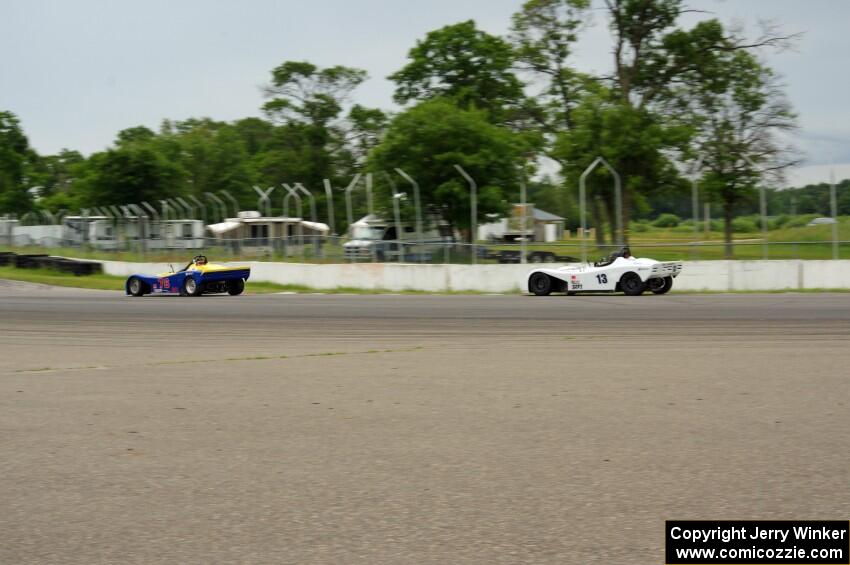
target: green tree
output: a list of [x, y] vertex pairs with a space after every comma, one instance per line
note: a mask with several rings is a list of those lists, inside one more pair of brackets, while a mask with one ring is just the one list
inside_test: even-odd
[[690, 87], [681, 89], [680, 97], [696, 125], [697, 131], [694, 141], [695, 150], [703, 156], [703, 189], [721, 204], [724, 217], [725, 255], [730, 259], [733, 254], [733, 220], [737, 206], [752, 200], [757, 185], [773, 178], [781, 178], [781, 171], [799, 162], [792, 155], [792, 148], [782, 143], [777, 134], [796, 129], [795, 116], [772, 71], [757, 61], [755, 57], [743, 51], [731, 51], [715, 58], [713, 73], [707, 77], [705, 67], [694, 68], [695, 80]]
[[298, 121], [317, 126], [326, 125], [339, 116], [343, 105], [353, 90], [367, 78], [367, 74], [364, 70], [341, 66], [336, 66], [322, 69], [308, 62], [287, 61], [272, 70], [272, 83], [266, 87], [266, 97], [270, 99], [262, 108], [269, 116], [284, 122]]
[[35, 154], [29, 147], [28, 141], [21, 128], [17, 117], [9, 112], [0, 112], [0, 214], [23, 214], [33, 209], [33, 200], [28, 188], [27, 177], [26, 173], [30, 163], [34, 160]]
[[[523, 149], [521, 138], [507, 129], [490, 123], [486, 112], [479, 110], [465, 110], [455, 105], [451, 100], [436, 98], [417, 105], [393, 118], [383, 142], [370, 154], [369, 167], [371, 171], [391, 171], [398, 166], [418, 181], [421, 188], [421, 201], [425, 212], [442, 218], [454, 227], [468, 229], [470, 225], [470, 188], [454, 168], [455, 164], [461, 165], [478, 182], [478, 221], [483, 221], [487, 214], [505, 214], [518, 193], [518, 178]], [[381, 184], [377, 203], [383, 203], [385, 212], [390, 206], [389, 187]]]
[[[276, 174], [275, 185], [285, 179], [303, 182], [309, 186], [320, 187], [324, 178], [333, 178], [337, 163], [340, 158], [340, 149], [344, 144], [344, 134], [339, 119], [344, 106], [353, 90], [367, 78], [366, 71], [342, 66], [336, 66], [322, 69], [310, 63], [289, 61], [272, 70], [272, 82], [266, 89], [266, 96], [270, 100], [262, 107], [267, 115], [281, 124], [284, 128], [277, 131], [269, 145], [270, 149], [277, 151], [277, 155], [267, 155], [260, 159], [259, 166], [264, 175]], [[298, 176], [285, 175], [297, 168]], [[298, 159], [297, 163], [290, 162], [292, 158]]]
[[536, 103], [527, 105], [539, 126], [549, 134], [569, 130], [572, 126], [572, 111], [589, 85], [590, 78], [574, 70], [569, 64], [569, 59], [590, 4], [589, 0], [528, 0], [512, 18], [511, 37], [517, 59], [523, 69], [544, 80], [544, 89], [533, 98]]
[[75, 170], [80, 164], [85, 162], [85, 158], [77, 151], [62, 149], [59, 154], [41, 156], [33, 163], [31, 177], [33, 182], [41, 187], [40, 196], [47, 197], [59, 193], [67, 193], [71, 188], [75, 179]]
[[[563, 164], [562, 173], [569, 186], [578, 187], [580, 176], [596, 157], [602, 156], [618, 170], [622, 180], [624, 216], [626, 203], [625, 195], [628, 190], [633, 194], [630, 204], [637, 212], [646, 209], [646, 197], [660, 191], [683, 190], [683, 186], [671, 161], [664, 156], [662, 149], [683, 145], [689, 139], [690, 129], [683, 127], [674, 127], [663, 121], [663, 117], [655, 113], [621, 104], [611, 92], [603, 91], [599, 94], [587, 95], [573, 112], [574, 128], [558, 136], [553, 153]], [[612, 242], [617, 239], [614, 180], [604, 168], [599, 167], [587, 180], [587, 206], [596, 230], [597, 243], [605, 244], [604, 227], [608, 226]]]
[[146, 201], [154, 202], [182, 194], [181, 188], [183, 177], [183, 172], [178, 165], [169, 160], [162, 154], [146, 143], [128, 143], [118, 147], [109, 149], [91, 156], [86, 169], [86, 175], [81, 181], [81, 203], [86, 206], [118, 205]]
[[160, 138], [154, 145], [162, 153], [166, 154], [184, 173], [183, 178], [185, 182], [183, 192], [203, 198], [205, 193], [225, 190], [233, 196], [244, 206], [252, 205], [256, 200], [255, 194], [251, 187], [256, 180], [243, 139], [235, 127], [226, 123], [204, 118], [164, 124]]
[[346, 133], [346, 146], [351, 155], [352, 160], [355, 165], [363, 165], [370, 151], [378, 145], [389, 123], [389, 115], [378, 108], [369, 108], [358, 105], [354, 105], [348, 113], [348, 125]]
[[488, 111], [493, 122], [504, 122], [509, 116], [508, 109], [518, 107], [524, 97], [522, 84], [513, 71], [514, 55], [511, 45], [501, 38], [477, 29], [474, 21], [469, 20], [430, 32], [408, 52], [408, 64], [388, 78], [397, 84], [394, 99], [400, 104], [440, 97], [451, 100], [465, 109], [475, 108]]
[[[817, 214], [822, 216], [829, 215], [831, 207], [830, 198], [830, 185], [826, 183], [820, 183], [806, 185], [802, 187], [779, 190], [773, 190], [768, 198], [769, 214], [789, 214], [793, 211], [797, 214]], [[850, 215], [850, 179], [845, 179], [836, 183], [837, 206], [839, 215]]]
[[274, 125], [267, 121], [253, 117], [238, 120], [232, 124], [235, 132], [240, 138], [249, 157], [253, 157], [267, 150], [268, 146], [274, 135]]

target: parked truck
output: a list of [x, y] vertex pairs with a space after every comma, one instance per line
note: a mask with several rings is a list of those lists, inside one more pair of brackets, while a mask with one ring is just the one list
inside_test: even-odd
[[368, 215], [351, 224], [348, 231], [349, 241], [343, 245], [344, 257], [349, 260], [404, 261], [429, 261], [435, 253], [448, 247], [455, 245], [457, 241], [449, 224], [431, 221], [421, 234], [417, 234], [414, 226], [409, 223], [402, 223], [400, 227], [402, 234], [398, 234], [398, 228], [394, 222], [389, 222], [375, 215]]

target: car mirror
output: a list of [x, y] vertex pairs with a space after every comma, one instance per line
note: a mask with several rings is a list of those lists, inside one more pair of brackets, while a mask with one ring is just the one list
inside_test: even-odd
[[169, 264], [170, 269], [172, 273], [174, 273], [174, 269], [172, 264]]

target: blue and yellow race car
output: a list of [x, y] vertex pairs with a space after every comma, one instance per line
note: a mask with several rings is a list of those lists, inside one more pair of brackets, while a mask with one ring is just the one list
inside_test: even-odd
[[203, 294], [218, 293], [227, 293], [234, 296], [243, 293], [245, 282], [250, 277], [250, 268], [243, 266], [229, 266], [212, 264], [208, 263], [206, 256], [198, 255], [182, 269], [176, 272], [165, 273], [153, 276], [140, 274], [130, 275], [125, 284], [126, 294], [138, 297], [148, 294], [178, 294], [182, 296], [199, 296]]

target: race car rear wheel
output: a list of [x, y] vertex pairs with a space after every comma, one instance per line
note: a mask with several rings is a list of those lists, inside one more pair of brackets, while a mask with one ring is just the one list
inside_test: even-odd
[[187, 276], [184, 281], [183, 287], [183, 291], [185, 295], [192, 296], [200, 296], [202, 293], [201, 287], [197, 283], [193, 277]]
[[620, 285], [624, 293], [629, 296], [640, 296], [646, 289], [646, 285], [635, 272], [628, 272], [623, 275], [620, 280]]
[[128, 286], [130, 294], [135, 297], [139, 297], [143, 296], [144, 292], [144, 285], [140, 279], [136, 277], [130, 279]]
[[240, 279], [235, 279], [237, 280], [228, 281], [227, 286], [227, 291], [231, 296], [235, 296], [241, 294], [244, 290], [245, 285], [244, 280]]
[[656, 278], [650, 279], [647, 283], [649, 290], [653, 293], [659, 295], [666, 294], [672, 287], [673, 281], [673, 277], [665, 277], [663, 278]]
[[538, 296], [544, 296], [549, 295], [552, 291], [552, 278], [543, 273], [533, 273], [529, 279], [529, 291]]

